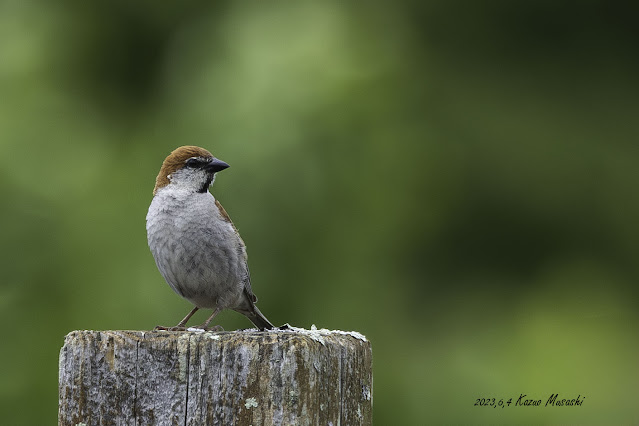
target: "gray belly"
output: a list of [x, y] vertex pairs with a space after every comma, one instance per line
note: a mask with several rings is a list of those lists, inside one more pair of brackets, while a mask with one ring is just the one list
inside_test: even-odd
[[149, 241], [154, 240], [156, 249], [152, 252], [159, 270], [167, 282], [175, 292], [200, 308], [231, 308], [235, 306], [243, 291], [243, 278], [246, 274], [246, 267], [233, 243], [234, 235], [222, 235], [218, 230], [209, 230], [195, 234], [179, 232], [180, 238], [173, 232], [154, 233], [152, 228], [149, 233]]

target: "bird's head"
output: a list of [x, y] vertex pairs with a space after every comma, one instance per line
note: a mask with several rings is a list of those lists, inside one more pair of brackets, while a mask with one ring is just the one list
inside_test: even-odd
[[173, 151], [164, 161], [157, 177], [153, 195], [159, 190], [164, 187], [171, 186], [179, 187], [188, 191], [203, 193], [207, 191], [209, 187], [214, 181], [216, 172], [222, 171], [230, 166], [228, 164], [216, 158], [208, 150], [195, 146], [181, 146]]

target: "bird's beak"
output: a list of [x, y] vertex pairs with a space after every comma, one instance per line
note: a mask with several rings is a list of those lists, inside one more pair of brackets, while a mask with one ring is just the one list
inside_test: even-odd
[[231, 167], [226, 163], [216, 158], [213, 158], [204, 168], [208, 171], [212, 173], [215, 173], [223, 170], [229, 167]]

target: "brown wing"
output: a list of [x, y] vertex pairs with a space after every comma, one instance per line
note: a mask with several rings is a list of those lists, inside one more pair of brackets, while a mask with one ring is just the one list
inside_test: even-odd
[[257, 298], [252, 291], [250, 280], [250, 274], [248, 266], [246, 250], [245, 245], [237, 229], [233, 223], [230, 217], [220, 202], [216, 198], [215, 204], [219, 211], [223, 219], [229, 223], [233, 228], [235, 232], [240, 240], [241, 244], [242, 256], [243, 254], [247, 274], [244, 281], [245, 286], [244, 291], [249, 301], [253, 303], [257, 302]]

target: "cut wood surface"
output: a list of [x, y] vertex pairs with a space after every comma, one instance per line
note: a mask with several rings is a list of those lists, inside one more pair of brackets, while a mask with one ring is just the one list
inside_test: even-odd
[[151, 331], [75, 331], [68, 334], [60, 353], [59, 368], [59, 425], [67, 425], [253, 425], [364, 425], [372, 423], [372, 362], [371, 345], [361, 334], [323, 330], [293, 330], [218, 332], [189, 331], [183, 332]]

